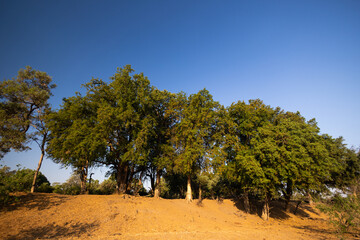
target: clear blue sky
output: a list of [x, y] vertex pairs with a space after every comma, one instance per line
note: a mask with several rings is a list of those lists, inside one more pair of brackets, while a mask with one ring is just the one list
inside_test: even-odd
[[[316, 117], [322, 132], [336, 137], [343, 136], [349, 146], [360, 147], [360, 4], [360, 0], [262, 1], [159, 1], [88, 1], [16, 1], [0, 0], [0, 80], [16, 76], [18, 70], [26, 65], [47, 72], [58, 86], [50, 103], [57, 109], [63, 97], [73, 96], [76, 91], [81, 91], [81, 85], [95, 76], [106, 80], [115, 73], [117, 67], [130, 63], [137, 72], [144, 72], [154, 86], [174, 92], [183, 91], [190, 94], [206, 87], [220, 103], [227, 106], [235, 101], [259, 98], [269, 105], [289, 111], [299, 111], [308, 119]], [[34, 145], [34, 150], [19, 154], [9, 153], [0, 163], [15, 167], [17, 163], [25, 167], [36, 168], [40, 154]], [[52, 181], [64, 181], [70, 176], [70, 170], [62, 170], [46, 158], [41, 171]], [[96, 171], [95, 178], [102, 179], [106, 170]]]

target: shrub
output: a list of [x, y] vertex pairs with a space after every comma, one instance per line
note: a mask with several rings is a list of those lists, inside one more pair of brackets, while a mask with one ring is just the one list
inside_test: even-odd
[[[28, 169], [26, 168], [10, 171], [10, 167], [4, 166], [0, 169], [0, 205], [4, 205], [8, 203], [15, 198], [10, 196], [10, 192], [29, 192], [31, 188], [33, 179], [35, 172], [35, 170]], [[52, 192], [52, 188], [49, 182], [45, 176], [40, 172], [39, 173], [36, 183], [36, 188], [37, 192]]]
[[76, 174], [74, 174], [70, 176], [70, 177], [64, 184], [54, 183], [54, 188], [53, 192], [56, 193], [61, 194], [72, 195], [76, 195], [80, 194], [81, 189], [80, 182], [80, 177]]
[[116, 182], [114, 178], [110, 177], [110, 178], [105, 180], [100, 184], [99, 189], [99, 193], [107, 195], [112, 194], [115, 192], [116, 188]]
[[345, 233], [353, 232], [358, 232], [360, 229], [360, 200], [356, 197], [352, 195], [344, 197], [338, 194], [326, 203], [320, 204], [319, 203], [318, 207], [321, 211], [326, 213], [330, 216], [330, 221], [335, 227], [339, 235], [343, 238]]

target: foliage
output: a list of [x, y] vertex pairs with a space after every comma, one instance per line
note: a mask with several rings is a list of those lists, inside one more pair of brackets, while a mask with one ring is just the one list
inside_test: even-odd
[[271, 131], [272, 123], [278, 110], [273, 110], [270, 106], [266, 106], [261, 100], [253, 100], [248, 103], [240, 102], [231, 105], [228, 109], [229, 118], [228, 122], [226, 140], [224, 147], [226, 148], [227, 156], [222, 171], [225, 177], [233, 184], [237, 183], [241, 186], [243, 191], [256, 191], [262, 188], [264, 194], [274, 190], [279, 181], [276, 175], [277, 171], [271, 171], [272, 165], [275, 164], [273, 156], [274, 148], [272, 141], [268, 138]]
[[153, 90], [148, 79], [142, 74], [132, 74], [134, 70], [128, 65], [123, 68], [119, 68], [111, 80], [109, 84], [101, 80], [93, 79], [85, 85], [87, 89], [87, 97], [96, 110], [96, 126], [93, 132], [96, 136], [106, 147], [107, 152], [103, 155], [104, 159], [102, 163], [110, 167], [116, 175], [117, 185], [118, 192], [126, 192], [133, 176], [130, 172], [137, 172], [139, 166], [145, 166], [148, 156], [148, 150], [144, 148], [148, 133], [151, 129], [151, 118], [147, 118], [147, 115], [151, 109], [150, 105], [151, 93]]
[[6, 152], [8, 152], [12, 149], [19, 151], [29, 149], [27, 144], [34, 135], [34, 132], [28, 133], [31, 126], [36, 126], [39, 120], [39, 116], [43, 114], [43, 109], [49, 106], [47, 101], [51, 95], [51, 90], [57, 86], [55, 84], [51, 84], [52, 80], [50, 76], [47, 73], [32, 69], [31, 67], [27, 66], [26, 68], [19, 71], [17, 77], [12, 79], [7, 80], [0, 82], [0, 130], [0, 158], [2, 158]]
[[95, 128], [96, 117], [95, 112], [96, 110], [93, 105], [88, 99], [78, 94], [74, 97], [63, 99], [63, 104], [58, 111], [48, 115], [47, 121], [48, 129], [51, 131], [50, 138], [47, 148], [47, 153], [56, 163], [60, 163], [64, 166], [70, 166], [74, 169], [75, 173], [80, 175], [81, 179], [82, 193], [86, 193], [86, 184], [88, 171], [89, 167], [94, 166], [99, 159], [103, 157], [105, 147], [102, 141], [97, 138]]
[[163, 177], [161, 180], [161, 187], [160, 196], [164, 198], [174, 199], [175, 198], [184, 198], [186, 193], [186, 187], [187, 177], [184, 175], [177, 173], [171, 172], [167, 172]]
[[107, 195], [115, 193], [116, 187], [116, 181], [115, 179], [110, 177], [102, 182], [99, 187], [99, 193]]
[[14, 171], [10, 171], [10, 168], [6, 166], [2, 166], [4, 167], [0, 168], [0, 207], [10, 202], [12, 198], [10, 197], [11, 187], [11, 177], [14, 173]]
[[219, 196], [220, 195], [221, 187], [219, 186], [220, 182], [220, 176], [217, 174], [216, 174], [204, 172], [201, 174], [197, 174], [196, 178], [196, 182], [199, 187], [203, 190], [202, 197], [203, 198], [210, 198], [215, 199], [215, 196]]
[[[30, 169], [23, 168], [15, 171], [13, 171], [12, 175], [11, 173], [9, 179], [7, 180], [9, 185], [12, 192], [27, 192], [30, 190], [32, 183], [33, 178], [35, 171]], [[41, 192], [51, 192], [50, 182], [47, 179], [42, 173], [39, 173], [36, 183], [37, 189]]]

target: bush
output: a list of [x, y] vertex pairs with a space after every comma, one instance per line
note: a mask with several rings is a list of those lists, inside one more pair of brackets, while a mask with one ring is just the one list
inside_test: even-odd
[[327, 203], [319, 204], [318, 207], [321, 211], [326, 213], [330, 216], [330, 221], [335, 227], [339, 235], [343, 238], [345, 233], [354, 232], [360, 232], [360, 201], [357, 197], [353, 196], [348, 196], [344, 197], [338, 194], [329, 201]]
[[56, 193], [61, 194], [72, 195], [76, 195], [80, 194], [81, 188], [80, 182], [80, 178], [77, 174], [73, 174], [64, 184], [54, 183], [53, 188], [54, 188], [53, 192]]
[[111, 178], [105, 180], [100, 184], [99, 189], [99, 194], [109, 195], [114, 193], [116, 189], [116, 182], [114, 178], [113, 177], [109, 177]]
[[14, 172], [10, 172], [10, 168], [6, 166], [0, 168], [0, 206], [2, 206], [10, 202], [11, 198], [9, 195], [10, 191], [11, 193], [10, 182], [10, 178], [13, 173]]
[[[10, 196], [10, 192], [30, 192], [32, 184], [34, 175], [35, 174], [35, 170], [28, 169], [26, 168], [10, 171], [10, 167], [4, 166], [0, 170], [0, 205], [4, 205], [8, 203], [15, 198]], [[49, 181], [47, 179], [40, 171], [36, 183], [36, 192], [52, 192], [52, 188]]]
[[[34, 176], [36, 171], [34, 170], [24, 168], [16, 171], [14, 175], [12, 176], [11, 181], [11, 188], [13, 192], [19, 191], [20, 192], [29, 192], [31, 188]], [[50, 189], [42, 187], [40, 190], [39, 187], [43, 184], [44, 184], [50, 187], [50, 183], [46, 177], [40, 172], [39, 173], [36, 182], [36, 188], [35, 188], [37, 192], [42, 192], [42, 189], [46, 192]]]
[[38, 192], [48, 193], [52, 193], [53, 192], [53, 188], [48, 182], [44, 182], [35, 190]]
[[[35, 175], [35, 170], [33, 170], [25, 168], [12, 171], [10, 171], [10, 167], [5, 166], [4, 167], [0, 169], [0, 174], [1, 180], [0, 184], [11, 192], [29, 192], [31, 189], [32, 184], [34, 175]], [[49, 186], [50, 188], [50, 183], [46, 177], [40, 172], [39, 173], [36, 182], [36, 187], [37, 191], [41, 192], [45, 191], [46, 192], [51, 192]], [[39, 190], [40, 185], [45, 185], [40, 189]]]

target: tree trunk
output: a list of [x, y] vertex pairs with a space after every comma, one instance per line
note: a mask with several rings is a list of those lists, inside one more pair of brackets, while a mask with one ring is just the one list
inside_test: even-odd
[[250, 213], [250, 208], [249, 195], [247, 191], [244, 193], [244, 209], [246, 213]]
[[37, 169], [34, 175], [33, 181], [31, 189], [31, 193], [35, 192], [36, 183], [37, 177], [39, 173], [42, 163], [44, 155], [45, 155], [45, 143], [46, 145], [47, 137], [48, 133], [46, 132], [45, 132], [42, 137], [43, 137], [42, 140], [41, 147], [40, 145], [41, 154]]
[[291, 180], [288, 180], [287, 184], [286, 185], [286, 192], [283, 191], [283, 192], [285, 199], [285, 211], [288, 212], [289, 212], [289, 205], [291, 198], [293, 194], [293, 184]]
[[310, 207], [311, 206], [313, 206], [313, 202], [312, 197], [310, 193], [311, 192], [307, 192], [307, 195]]
[[192, 201], [192, 197], [191, 182], [191, 176], [189, 173], [187, 183], [187, 187], [186, 200], [188, 203]]
[[95, 173], [91, 173], [89, 179], [89, 187], [88, 191], [91, 195], [92, 191], [91, 188], [92, 190], [92, 175]]
[[155, 178], [153, 174], [154, 173], [150, 173], [148, 176], [150, 177], [150, 181], [152, 194], [155, 194]]
[[127, 171], [126, 180], [126, 192], [129, 193], [131, 192], [132, 184], [135, 168], [136, 167], [132, 166], [130, 171]]
[[285, 211], [288, 212], [289, 212], [289, 207], [290, 199], [290, 195], [286, 195], [285, 198]]
[[39, 173], [42, 163], [45, 152], [43, 149], [41, 152], [41, 156], [39, 162], [38, 161], [38, 166], [35, 172], [35, 174], [33, 180], [31, 189], [31, 193], [34, 193], [35, 191], [37, 177]]
[[119, 164], [117, 170], [116, 178], [117, 182], [117, 191], [116, 189], [117, 194], [122, 194], [126, 193], [128, 169], [128, 165], [126, 164]]
[[199, 194], [198, 201], [201, 202], [202, 200], [202, 187], [200, 182], [199, 185]]
[[294, 211], [294, 215], [296, 215], [298, 209], [302, 201], [301, 200], [299, 201], [298, 202]]
[[127, 189], [127, 184], [128, 170], [128, 166], [126, 165], [122, 167], [122, 173], [121, 171], [120, 181], [119, 194], [125, 194]]
[[354, 185], [353, 188], [353, 192], [352, 190], [353, 194], [353, 196], [356, 200], [357, 199], [357, 195], [359, 182], [357, 179], [353, 185]]
[[116, 176], [116, 193], [119, 194], [120, 194], [120, 190], [121, 178], [121, 166], [120, 163], [117, 167]]
[[269, 219], [270, 208], [269, 207], [270, 198], [268, 194], [267, 193], [264, 201], [264, 204], [262, 212], [262, 219], [268, 221]]
[[160, 187], [161, 181], [160, 183], [161, 178], [160, 180], [161, 176], [159, 169], [156, 174], [156, 182], [154, 194], [154, 198], [159, 198], [160, 196], [160, 189], [161, 185]]
[[87, 165], [83, 167], [80, 174], [81, 182], [81, 190], [80, 194], [85, 194], [87, 193], [87, 189], [86, 185], [87, 181], [88, 168], [88, 164], [85, 164]]

